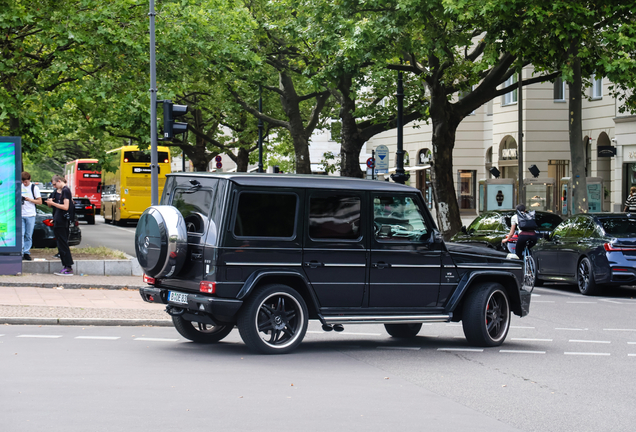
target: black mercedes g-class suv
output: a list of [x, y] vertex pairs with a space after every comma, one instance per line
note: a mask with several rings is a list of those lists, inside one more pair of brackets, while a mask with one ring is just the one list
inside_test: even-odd
[[160, 205], [148, 208], [141, 217], [136, 230], [135, 244], [138, 260], [145, 272], [144, 279], [150, 286], [140, 289], [144, 301], [165, 304], [176, 328], [182, 336], [195, 342], [214, 343], [226, 337], [236, 325], [244, 342], [253, 350], [264, 353], [284, 353], [292, 350], [304, 339], [309, 319], [320, 320], [325, 331], [341, 331], [344, 324], [383, 323], [390, 336], [407, 338], [416, 336], [423, 323], [461, 321], [468, 343], [480, 346], [497, 346], [503, 343], [509, 329], [511, 312], [519, 316], [528, 314], [534, 277], [524, 275], [523, 262], [507, 258], [504, 253], [466, 245], [444, 243], [419, 191], [410, 187], [388, 182], [321, 176], [245, 174], [175, 173], [168, 175]]

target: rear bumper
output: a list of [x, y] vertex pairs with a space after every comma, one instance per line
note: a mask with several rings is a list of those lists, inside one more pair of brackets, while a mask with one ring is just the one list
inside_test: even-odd
[[167, 304], [174, 310], [183, 310], [190, 314], [184, 318], [194, 315], [200, 315], [209, 316], [213, 321], [218, 322], [232, 323], [236, 321], [236, 314], [244, 302], [241, 300], [220, 298], [178, 291], [188, 295], [188, 304], [173, 303], [168, 301], [168, 289], [152, 287], [144, 287], [139, 289], [140, 295], [145, 302]]

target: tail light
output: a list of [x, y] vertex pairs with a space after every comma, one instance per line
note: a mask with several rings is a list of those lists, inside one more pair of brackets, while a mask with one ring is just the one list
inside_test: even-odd
[[216, 282], [205, 281], [201, 281], [200, 284], [200, 292], [211, 294], [214, 294], [216, 290]]
[[54, 225], [54, 223], [53, 219], [45, 219], [43, 222], [46, 226], [51, 227], [55, 226]]
[[79, 226], [79, 222], [76, 220], [75, 219], [74, 224], [77, 228]]
[[143, 282], [149, 284], [155, 284], [156, 281], [155, 278], [150, 277], [145, 274], [143, 274]]
[[85, 209], [90, 210], [94, 209], [93, 208], [93, 206], [91, 205], [87, 205], [85, 208]]
[[615, 246], [611, 243], [606, 243], [604, 244], [604, 248], [607, 252], [616, 251], [636, 251], [636, 248], [632, 247], [617, 247]]

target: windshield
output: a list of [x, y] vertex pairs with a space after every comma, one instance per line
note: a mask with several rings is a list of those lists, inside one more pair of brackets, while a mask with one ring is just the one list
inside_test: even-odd
[[551, 231], [563, 221], [558, 215], [547, 213], [536, 213], [535, 216], [536, 222], [539, 227], [539, 229], [543, 230], [547, 230]]
[[613, 218], [601, 219], [600, 221], [603, 228], [607, 234], [612, 236], [619, 237], [636, 237], [636, 219], [632, 218], [622, 217], [620, 218]]
[[77, 170], [80, 171], [98, 171], [97, 165], [99, 164], [95, 163], [82, 162], [77, 164]]

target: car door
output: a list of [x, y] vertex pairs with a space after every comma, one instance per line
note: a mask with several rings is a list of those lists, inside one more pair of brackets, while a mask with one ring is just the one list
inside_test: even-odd
[[560, 248], [560, 260], [561, 274], [565, 276], [572, 277], [576, 275], [578, 261], [579, 257], [583, 251], [587, 250], [590, 242], [589, 237], [593, 231], [592, 226], [592, 220], [590, 216], [580, 215], [574, 217], [568, 231], [561, 240], [562, 244]]
[[556, 227], [549, 239], [540, 243], [533, 252], [537, 260], [539, 275], [557, 275], [561, 273], [560, 264], [560, 254], [564, 239], [572, 223], [573, 219], [572, 218], [563, 222]]
[[308, 190], [307, 195], [305, 217], [307, 229], [305, 231], [303, 253], [303, 269], [317, 296], [321, 307], [361, 307], [366, 284], [367, 266], [367, 245], [365, 221], [361, 218], [361, 210], [365, 204], [363, 192]]
[[435, 307], [438, 298], [441, 268], [441, 253], [442, 245], [431, 240], [433, 224], [429, 213], [424, 210], [423, 203], [417, 194], [392, 194], [372, 193], [371, 198], [373, 221], [373, 236], [371, 240], [369, 288], [368, 306], [375, 308], [416, 308]]

